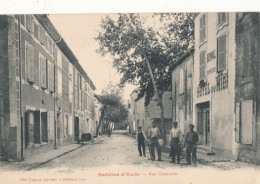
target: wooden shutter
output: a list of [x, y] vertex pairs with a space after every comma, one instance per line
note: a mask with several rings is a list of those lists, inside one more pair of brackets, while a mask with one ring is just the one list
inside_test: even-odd
[[32, 33], [32, 15], [26, 15], [26, 29], [30, 32]]
[[48, 133], [49, 137], [49, 141], [53, 141], [54, 139], [54, 112], [50, 111], [48, 113], [48, 124], [49, 130], [48, 128], [49, 135]]
[[201, 16], [200, 21], [200, 41], [204, 40], [203, 39], [203, 29], [202, 31], [203, 21]]
[[42, 45], [46, 46], [47, 38], [45, 34], [45, 30], [40, 26], [39, 25], [40, 29], [40, 36], [39, 41], [40, 41]]
[[49, 60], [48, 62], [48, 81], [49, 91], [54, 92], [54, 66]]
[[236, 103], [236, 107], [235, 122], [235, 140], [236, 142], [240, 142], [240, 102]]
[[203, 117], [202, 119], [203, 112], [197, 112], [197, 130], [199, 134], [202, 134], [203, 132]]
[[40, 56], [40, 83], [42, 88], [47, 88], [47, 79], [46, 81], [47, 75], [46, 58], [42, 56]]
[[246, 100], [241, 102], [241, 143], [244, 144], [252, 144], [252, 140], [253, 126], [253, 100]]
[[34, 36], [37, 40], [39, 37], [39, 35], [38, 26], [34, 21]]
[[206, 67], [205, 58], [206, 56], [205, 55], [206, 51], [202, 51], [200, 54], [200, 79], [204, 79], [206, 77], [205, 72]]
[[34, 82], [34, 50], [32, 46], [26, 45], [26, 64], [27, 74], [27, 78], [29, 82]]
[[217, 67], [218, 71], [222, 71], [226, 69], [226, 35], [222, 35], [224, 36], [219, 37], [217, 41], [218, 56], [217, 59]]

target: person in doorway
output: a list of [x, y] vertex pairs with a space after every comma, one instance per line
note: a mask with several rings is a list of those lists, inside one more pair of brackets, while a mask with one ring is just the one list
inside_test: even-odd
[[[142, 156], [142, 152], [143, 149], [143, 153], [144, 157], [146, 157], [145, 148], [145, 140], [147, 140], [147, 139], [144, 132], [142, 131], [142, 127], [138, 127], [138, 131], [137, 136], [138, 146], [139, 156]], [[142, 151], [141, 148], [141, 146], [142, 147]]]
[[172, 159], [171, 163], [175, 163], [175, 159], [176, 159], [175, 157], [177, 156], [177, 161], [179, 165], [180, 161], [180, 143], [181, 131], [178, 127], [178, 122], [173, 122], [173, 127], [170, 132], [170, 140], [169, 140], [171, 147], [171, 155]]
[[187, 133], [185, 139], [184, 148], [186, 145], [186, 165], [191, 165], [191, 154], [192, 156], [192, 161], [194, 165], [196, 165], [197, 159], [196, 153], [197, 149], [197, 145], [199, 140], [199, 136], [198, 135], [194, 130], [194, 125], [192, 124], [189, 125], [190, 132]]
[[155, 156], [154, 147], [156, 146], [158, 154], [158, 161], [162, 161], [161, 156], [161, 149], [160, 145], [158, 141], [159, 135], [160, 137], [160, 132], [158, 127], [156, 127], [156, 123], [154, 122], [152, 122], [152, 126], [149, 130], [148, 132], [148, 136], [150, 140], [151, 148], [151, 160], [153, 161], [155, 160]]

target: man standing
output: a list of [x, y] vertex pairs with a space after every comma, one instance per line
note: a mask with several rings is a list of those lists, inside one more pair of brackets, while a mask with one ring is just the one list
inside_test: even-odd
[[161, 158], [161, 149], [160, 145], [158, 141], [159, 135], [160, 137], [160, 132], [158, 128], [156, 126], [155, 122], [152, 122], [152, 127], [149, 129], [148, 134], [149, 139], [150, 137], [151, 149], [151, 155], [152, 153], [151, 158], [153, 162], [155, 159], [154, 146], [156, 146], [158, 154], [158, 161], [162, 161]]
[[199, 140], [198, 134], [194, 131], [194, 125], [192, 124], [189, 125], [190, 132], [187, 133], [185, 139], [184, 148], [186, 145], [186, 165], [191, 165], [191, 154], [192, 156], [192, 161], [195, 166], [196, 164], [197, 158], [196, 156], [197, 144]]
[[175, 163], [175, 158], [177, 155], [177, 161], [179, 165], [180, 161], [180, 143], [181, 131], [178, 127], [177, 129], [178, 123], [179, 122], [173, 122], [173, 127], [170, 132], [170, 139], [169, 141], [171, 145], [171, 153], [172, 159], [171, 163]]
[[142, 156], [141, 146], [142, 148], [144, 157], [146, 157], [145, 148], [145, 140], [147, 139], [144, 132], [142, 131], [142, 127], [138, 127], [138, 131], [137, 136], [138, 146], [139, 156]]

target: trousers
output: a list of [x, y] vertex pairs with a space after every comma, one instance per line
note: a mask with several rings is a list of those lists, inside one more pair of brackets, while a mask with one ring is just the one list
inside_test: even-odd
[[191, 164], [191, 158], [192, 156], [192, 161], [195, 165], [197, 161], [196, 150], [197, 152], [197, 145], [195, 144], [187, 144], [186, 147], [186, 160], [187, 164]]
[[158, 155], [158, 160], [162, 159], [161, 158], [161, 147], [158, 141], [158, 140], [157, 136], [156, 138], [152, 138], [150, 139], [151, 143], [151, 157], [154, 161], [155, 157], [155, 156], [154, 147], [158, 148], [157, 149]]
[[180, 141], [179, 137], [175, 137], [177, 138], [172, 138], [171, 141], [171, 152], [172, 160], [174, 163], [177, 156], [177, 161], [179, 164], [180, 160], [180, 144], [179, 146]]
[[[145, 150], [145, 145], [144, 141], [138, 141], [138, 150], [140, 155], [142, 156], [142, 151], [143, 149], [143, 155], [146, 155]], [[142, 150], [141, 149], [142, 146]]]

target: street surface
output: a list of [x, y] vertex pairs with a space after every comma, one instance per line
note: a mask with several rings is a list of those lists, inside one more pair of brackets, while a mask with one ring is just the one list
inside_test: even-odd
[[[162, 157], [163, 161], [152, 161], [145, 157], [140, 157], [137, 148], [137, 142], [135, 138], [124, 131], [113, 132], [112, 137], [103, 136], [95, 140], [94, 144], [88, 144], [64, 155], [56, 158], [51, 161], [41, 165], [24, 165], [21, 163], [14, 163], [11, 168], [16, 168], [16, 171], [12, 171], [0, 172], [1, 178], [5, 178], [5, 183], [63, 183], [77, 184], [78, 183], [87, 184], [98, 183], [102, 184], [109, 183], [137, 184], [142, 183], [159, 183], [163, 180], [163, 184], [182, 183], [189, 184], [216, 183], [259, 183], [260, 179], [260, 167], [255, 165], [239, 162], [210, 162], [201, 161], [203, 156], [198, 153], [198, 162], [197, 166], [188, 166], [184, 165], [185, 161], [183, 158], [180, 165], [170, 163], [169, 153], [162, 153]], [[30, 172], [27, 168], [31, 168]]]

